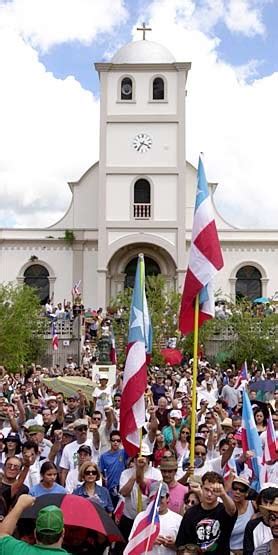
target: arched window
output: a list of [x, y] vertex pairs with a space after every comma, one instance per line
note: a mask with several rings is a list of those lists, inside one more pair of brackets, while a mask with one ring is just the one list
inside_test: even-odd
[[153, 91], [152, 96], [153, 100], [164, 100], [165, 96], [164, 87], [164, 80], [160, 77], [156, 77], [153, 81]]
[[139, 219], [149, 219], [151, 216], [151, 189], [149, 181], [145, 179], [138, 179], [134, 185], [134, 218]]
[[236, 275], [237, 280], [236, 283], [236, 297], [241, 298], [245, 297], [251, 300], [262, 296], [261, 273], [256, 267], [247, 265], [239, 269]]
[[26, 269], [24, 273], [24, 284], [29, 286], [35, 288], [39, 297], [41, 304], [45, 304], [49, 298], [50, 294], [49, 293], [49, 273], [47, 269], [43, 266], [39, 264], [33, 264]]
[[121, 100], [132, 100], [133, 98], [133, 86], [132, 79], [128, 77], [126, 77], [122, 79], [121, 84]]
[[[130, 287], [133, 288], [134, 286], [135, 277], [137, 265], [138, 256], [130, 261], [127, 265], [125, 269], [125, 282], [124, 287], [126, 288]], [[145, 276], [156, 276], [161, 273], [160, 267], [152, 258], [148, 257], [144, 257], [145, 265]]]

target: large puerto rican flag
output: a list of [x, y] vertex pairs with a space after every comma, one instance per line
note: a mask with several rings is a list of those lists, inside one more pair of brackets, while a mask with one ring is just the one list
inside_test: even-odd
[[140, 446], [140, 430], [145, 422], [145, 406], [144, 395], [147, 385], [147, 376], [146, 353], [151, 353], [152, 343], [152, 330], [149, 316], [145, 291], [145, 275], [144, 256], [140, 253], [138, 260], [130, 314], [127, 354], [123, 378], [123, 386], [120, 410], [120, 432], [123, 445], [129, 456], [134, 456], [138, 454]]
[[186, 275], [179, 318], [179, 329], [185, 335], [193, 331], [194, 327], [194, 302], [198, 293], [200, 302], [199, 319], [199, 327], [208, 319], [213, 318], [215, 313], [214, 304], [213, 286], [212, 281], [217, 272], [223, 267], [223, 259], [214, 218], [213, 209], [203, 164], [201, 157], [199, 157], [196, 199], [191, 244], [188, 267]]

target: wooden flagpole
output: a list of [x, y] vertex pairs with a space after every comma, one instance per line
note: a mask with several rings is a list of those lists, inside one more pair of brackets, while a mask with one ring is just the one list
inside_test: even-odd
[[193, 357], [193, 372], [192, 395], [191, 420], [191, 430], [190, 453], [190, 466], [194, 467], [195, 453], [195, 444], [196, 422], [196, 413], [197, 405], [196, 400], [197, 381], [198, 363], [198, 343], [199, 321], [199, 294], [196, 295], [195, 302], [194, 325], [194, 334]]

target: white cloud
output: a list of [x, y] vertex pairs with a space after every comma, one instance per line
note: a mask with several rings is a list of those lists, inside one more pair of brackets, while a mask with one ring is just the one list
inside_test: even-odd
[[202, 2], [190, 0], [154, 0], [149, 7], [149, 11], [154, 14], [160, 21], [168, 17], [168, 21], [177, 22], [189, 30], [199, 30], [206, 33], [213, 31], [215, 27], [218, 23], [222, 23], [232, 32], [240, 33], [247, 36], [262, 35], [266, 32], [262, 19], [262, 13], [264, 5], [269, 0], [203, 0]]
[[261, 35], [265, 33], [265, 27], [262, 21], [262, 15], [260, 7], [252, 6], [252, 1], [244, 0], [230, 0], [228, 3], [228, 7], [227, 12], [225, 15], [225, 22], [227, 26], [230, 31], [242, 33], [248, 36], [253, 36], [257, 34], [261, 34]]
[[69, 189], [66, 185], [66, 181], [76, 179], [96, 160], [98, 153], [98, 127], [99, 109], [98, 102], [90, 92], [84, 90], [72, 76], [62, 80], [56, 79], [39, 61], [36, 52], [29, 46], [13, 31], [9, 30], [0, 32], [0, 51], [8, 54], [0, 57], [1, 86], [0, 91], [0, 149], [1, 153], [0, 166], [0, 206], [7, 209], [7, 221], [20, 225], [48, 225], [56, 220], [57, 212], [61, 215], [71, 197]]
[[236, 225], [243, 226], [277, 227], [277, 199], [276, 139], [278, 124], [277, 98], [278, 94], [278, 73], [247, 83], [246, 78], [250, 79], [250, 72], [254, 72], [258, 66], [258, 61], [251, 61], [245, 67], [236, 68], [220, 60], [216, 49], [220, 40], [216, 37], [208, 37], [201, 30], [187, 28], [183, 17], [179, 18], [180, 8], [180, 0], [169, 2], [153, 2], [150, 6], [150, 23], [153, 29], [150, 39], [165, 44], [174, 54], [177, 60], [191, 61], [192, 65], [187, 84], [187, 159], [196, 165], [200, 151], [204, 152], [208, 178], [219, 183], [216, 198], [217, 204], [221, 209], [222, 214]]
[[76, 40], [89, 45], [98, 33], [111, 32], [114, 26], [127, 20], [127, 12], [124, 6], [124, 0], [13, 0], [7, 3], [0, 3], [0, 26], [10, 27], [18, 32], [34, 46], [46, 51], [54, 45]]

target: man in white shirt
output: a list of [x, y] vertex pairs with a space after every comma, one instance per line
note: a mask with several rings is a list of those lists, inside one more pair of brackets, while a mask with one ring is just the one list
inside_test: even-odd
[[65, 486], [65, 483], [68, 472], [78, 466], [78, 450], [81, 445], [91, 445], [91, 440], [88, 439], [87, 436], [88, 427], [86, 419], [77, 419], [74, 423], [73, 427], [76, 435], [76, 440], [66, 445], [63, 451], [60, 463], [61, 475], [60, 477], [61, 485]]
[[123, 471], [120, 478], [119, 488], [119, 492], [125, 499], [125, 504], [122, 518], [119, 526], [122, 533], [126, 540], [128, 539], [133, 523], [133, 521], [137, 513], [138, 491], [140, 488], [142, 499], [142, 507], [144, 511], [147, 505], [150, 486], [153, 481], [162, 481], [162, 475], [159, 469], [155, 468], [150, 465], [150, 457], [152, 453], [150, 449], [143, 443], [141, 451], [141, 456], [136, 457], [134, 466]]
[[[162, 483], [158, 507], [160, 527], [159, 534], [151, 550], [147, 552], [153, 555], [173, 555], [176, 549], [175, 546], [175, 542], [182, 518], [182, 516], [172, 511], [168, 508], [169, 494], [168, 484]], [[154, 482], [150, 488], [150, 496], [153, 496], [158, 490], [160, 486], [160, 482]], [[136, 515], [129, 538], [132, 536], [133, 532], [137, 525], [138, 519], [140, 519], [140, 515]]]

